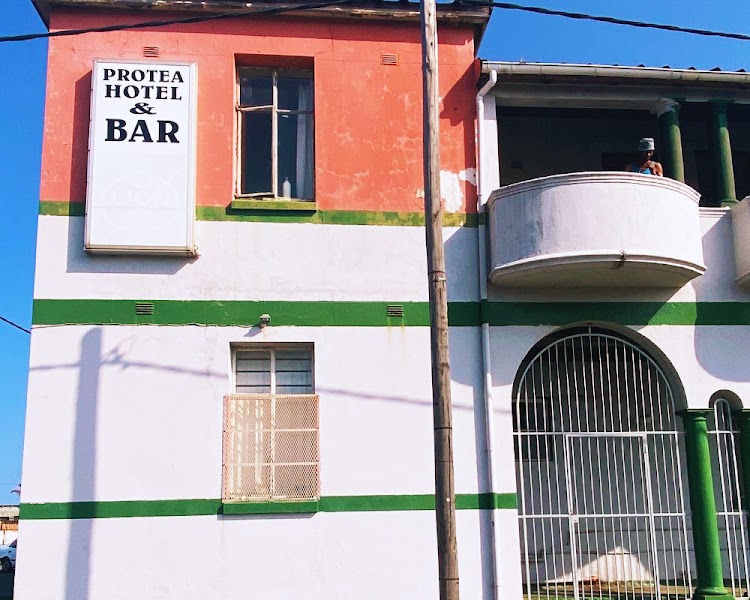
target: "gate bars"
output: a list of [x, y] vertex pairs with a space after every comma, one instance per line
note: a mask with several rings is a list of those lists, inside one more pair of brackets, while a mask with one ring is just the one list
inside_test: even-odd
[[688, 543], [685, 493], [682, 474], [682, 435], [676, 428], [673, 395], [664, 373], [644, 351], [624, 339], [590, 329], [585, 333], [573, 333], [552, 342], [534, 356], [521, 375], [514, 404], [514, 433], [520, 507], [519, 515], [526, 598], [594, 598], [611, 597], [641, 599], [645, 597], [687, 599], [692, 595], [692, 558]]

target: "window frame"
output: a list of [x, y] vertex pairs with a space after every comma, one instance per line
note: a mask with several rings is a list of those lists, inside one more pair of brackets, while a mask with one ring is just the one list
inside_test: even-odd
[[[246, 66], [237, 66], [235, 70], [236, 77], [235, 88], [235, 121], [236, 125], [235, 154], [236, 168], [235, 189], [235, 197], [243, 199], [271, 199], [275, 201], [292, 201], [315, 202], [315, 82], [313, 69], [276, 67]], [[310, 115], [312, 134], [309, 159], [312, 164], [311, 188], [312, 198], [285, 198], [279, 188], [278, 176], [279, 166], [279, 146], [278, 117], [282, 114]], [[242, 189], [245, 171], [245, 147], [248, 137], [243, 135], [244, 125], [244, 114], [252, 112], [268, 112], [271, 116], [271, 191], [244, 193]], [[300, 79], [309, 79], [311, 83], [312, 105], [310, 110], [304, 111], [278, 108], [278, 76], [286, 74], [298, 75]], [[242, 94], [242, 72], [255, 72], [260, 75], [270, 75], [272, 79], [272, 105], [243, 106], [241, 102]]]
[[[230, 511], [241, 515], [246, 509], [238, 508], [239, 505], [275, 505], [281, 503], [287, 506], [278, 512], [308, 512], [316, 510], [320, 495], [320, 404], [319, 397], [315, 392], [315, 356], [313, 343], [291, 343], [289, 344], [239, 344], [231, 346], [231, 373], [229, 393], [224, 396], [223, 413], [222, 460], [222, 504], [227, 505], [237, 505]], [[230, 426], [227, 422], [227, 402], [233, 402], [236, 396], [257, 400], [266, 399], [270, 400], [272, 414], [275, 413], [278, 398], [299, 396], [308, 398], [315, 403], [315, 427], [276, 428], [275, 424], [267, 432], [271, 440], [270, 445], [271, 457], [268, 464], [274, 474], [277, 466], [285, 466], [282, 461], [276, 461], [276, 434], [280, 432], [299, 431], [315, 431], [316, 460], [309, 463], [314, 464], [316, 469], [314, 497], [297, 497], [278, 494], [272, 473], [268, 496], [251, 496], [236, 498], [238, 488], [234, 488], [232, 494], [227, 493], [229, 471], [236, 463], [227, 462], [229, 447], [235, 443], [234, 437], [230, 443], [229, 438], [234, 435], [236, 425]], [[308, 353], [310, 363], [310, 391], [298, 393], [277, 393], [276, 354], [280, 351], [296, 351]], [[270, 383], [268, 392], [256, 393], [246, 393], [237, 391], [237, 355], [243, 352], [269, 352]], [[309, 462], [300, 460], [300, 466]]]

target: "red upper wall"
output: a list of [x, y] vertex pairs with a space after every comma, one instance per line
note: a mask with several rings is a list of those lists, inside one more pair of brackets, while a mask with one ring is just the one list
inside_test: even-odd
[[[232, 201], [234, 192], [235, 112], [235, 70], [237, 62], [256, 55], [313, 58], [315, 83], [315, 183], [317, 207], [323, 210], [422, 211], [422, 148], [421, 51], [418, 23], [363, 21], [308, 21], [258, 18], [218, 21], [149, 30], [133, 30], [50, 39], [41, 189], [41, 201], [85, 201], [91, 70], [93, 58], [150, 60], [142, 57], [143, 46], [159, 46], [161, 61], [196, 61], [198, 76], [197, 204], [224, 207]], [[472, 27], [460, 28], [441, 26], [439, 36], [441, 107], [441, 168], [451, 180], [461, 173], [461, 211], [474, 212], [477, 192], [462, 172], [475, 166], [474, 131], [476, 80]], [[154, 13], [58, 11], [51, 16], [50, 31], [152, 20]], [[399, 58], [398, 66], [382, 66], [380, 53], [396, 53]], [[456, 209], [455, 190], [450, 202]]]

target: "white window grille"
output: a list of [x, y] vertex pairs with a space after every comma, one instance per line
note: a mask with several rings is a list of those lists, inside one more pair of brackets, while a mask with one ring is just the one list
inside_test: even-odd
[[313, 393], [312, 353], [310, 349], [266, 348], [234, 351], [234, 394], [224, 397], [223, 484], [222, 496], [224, 501], [258, 501], [315, 499], [319, 497], [319, 423], [318, 396]]
[[314, 163], [313, 80], [311, 71], [280, 69], [239, 68], [238, 73], [237, 115], [238, 121], [238, 172], [237, 195], [243, 197], [264, 197], [306, 200], [314, 200]]

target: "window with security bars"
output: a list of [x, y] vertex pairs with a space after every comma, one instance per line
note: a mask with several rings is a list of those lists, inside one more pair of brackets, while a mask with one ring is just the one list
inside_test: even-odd
[[239, 174], [237, 194], [242, 197], [263, 197], [285, 199], [314, 200], [314, 139], [313, 80], [311, 71], [287, 69], [264, 69], [243, 67], [238, 70], [238, 158]]
[[237, 349], [234, 353], [234, 393], [224, 398], [223, 487], [222, 497], [226, 501], [299, 500], [319, 498], [319, 421], [318, 396], [314, 394], [312, 348], [263, 348], [259, 349]]

